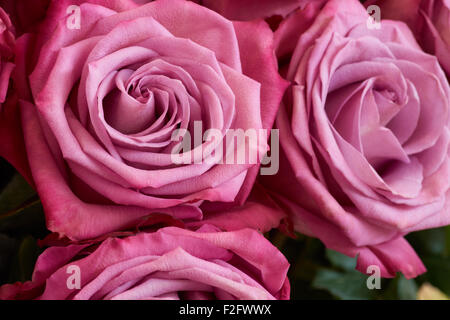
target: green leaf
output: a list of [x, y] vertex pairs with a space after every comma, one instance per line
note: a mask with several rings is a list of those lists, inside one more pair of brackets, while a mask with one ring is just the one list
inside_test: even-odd
[[303, 241], [290, 241], [289, 245], [284, 247], [283, 253], [288, 253], [287, 257], [291, 263], [291, 266], [289, 274], [290, 278], [304, 281], [311, 282], [315, 276], [316, 270], [324, 266], [328, 265], [328, 261], [326, 260], [324, 255], [325, 251], [324, 245], [319, 240], [309, 237], [305, 237]]
[[39, 200], [35, 200], [22, 206], [18, 209], [13, 211], [8, 214], [0, 216], [0, 232], [7, 233], [14, 236], [30, 234], [40, 238], [45, 236], [48, 232], [45, 226], [45, 217], [42, 206]]
[[15, 256], [12, 263], [10, 277], [9, 281], [10, 283], [18, 281], [24, 282], [30, 280], [33, 272], [36, 260], [40, 253], [40, 249], [37, 245], [36, 240], [32, 236], [28, 236], [23, 239]]
[[446, 232], [445, 228], [436, 228], [412, 233], [406, 237], [407, 239], [415, 249], [418, 252], [419, 256], [426, 255], [431, 255], [440, 256], [445, 254], [446, 248]]
[[355, 258], [351, 258], [343, 254], [333, 250], [327, 248], [326, 253], [326, 257], [329, 259], [333, 266], [337, 267], [345, 271], [351, 271], [355, 270], [356, 266], [356, 256]]
[[7, 281], [7, 276], [9, 272], [11, 261], [15, 254], [19, 245], [19, 241], [15, 239], [4, 234], [0, 233], [0, 285]]
[[450, 258], [440, 257], [423, 257], [422, 259], [428, 271], [428, 272], [423, 275], [424, 280], [430, 282], [434, 286], [438, 288], [442, 291], [447, 295], [450, 295]]
[[367, 288], [367, 276], [356, 271], [343, 273], [328, 269], [323, 268], [318, 271], [312, 285], [316, 288], [323, 289], [328, 291], [338, 298], [342, 299], [359, 300], [373, 299], [377, 296], [376, 290], [371, 290]]
[[444, 256], [449, 257], [450, 257], [450, 226], [448, 226], [444, 228], [445, 232], [445, 249]]
[[15, 174], [11, 180], [8, 184], [3, 190], [0, 194], [0, 216], [18, 208], [24, 203], [36, 196], [36, 192], [34, 190], [26, 181], [20, 174]]
[[398, 298], [401, 300], [416, 300], [418, 287], [414, 279], [406, 279], [403, 275], [399, 275], [397, 280], [397, 286]]
[[383, 289], [381, 293], [381, 297], [379, 297], [383, 300], [399, 300], [398, 285], [398, 277], [391, 279], [383, 279], [385, 286], [382, 286]]
[[315, 288], [311, 286], [311, 282], [298, 279], [290, 279], [291, 287], [291, 299], [296, 300], [334, 300], [335, 298], [330, 292], [320, 289]]

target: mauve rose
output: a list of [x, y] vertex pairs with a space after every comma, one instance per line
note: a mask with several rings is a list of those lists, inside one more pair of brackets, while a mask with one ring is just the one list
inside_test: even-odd
[[23, 146], [23, 140], [20, 121], [20, 116], [17, 111], [17, 94], [11, 80], [14, 74], [15, 67], [14, 58], [14, 49], [15, 43], [14, 28], [7, 13], [0, 7], [0, 156], [3, 157], [15, 166], [20, 173], [31, 183], [31, 176], [28, 167], [27, 160], [25, 156], [26, 152]]
[[283, 72], [292, 84], [286, 95], [276, 121], [276, 126], [280, 129], [281, 155], [279, 175], [267, 178], [275, 197], [294, 220], [296, 230], [319, 238], [329, 247], [351, 256], [358, 255], [357, 269], [365, 273], [370, 265], [379, 265], [382, 276], [393, 277], [399, 270], [409, 279], [425, 271], [425, 267], [403, 236], [412, 231], [442, 226], [450, 223], [449, 192], [450, 177], [449, 144], [449, 84], [436, 58], [421, 51], [411, 32], [404, 23], [395, 21], [382, 21], [380, 29], [368, 29], [368, 15], [364, 7], [356, 0], [347, 1], [331, 0], [323, 7], [311, 5], [292, 15], [281, 24], [276, 34], [277, 51], [289, 65]]
[[422, 48], [427, 52], [436, 55], [445, 71], [450, 75], [450, 0], [370, 0], [364, 3], [365, 6], [378, 5], [381, 11], [381, 15], [383, 19], [401, 20], [408, 24]]
[[[273, 52], [273, 34], [265, 22], [230, 22], [213, 11], [188, 1], [155, 1], [139, 7], [131, 1], [92, 0], [88, 1], [54, 0], [37, 34], [26, 34], [17, 41], [17, 57], [20, 67], [16, 83], [22, 99], [20, 107], [27, 154], [33, 178], [45, 210], [49, 229], [74, 239], [86, 239], [123, 228], [154, 212], [170, 214], [177, 219], [202, 219], [202, 206], [208, 202], [229, 202], [242, 204], [252, 189], [259, 167], [253, 163], [236, 164], [222, 164], [210, 161], [217, 140], [204, 142], [203, 163], [174, 165], [171, 152], [175, 143], [170, 140], [175, 129], [186, 129], [195, 138], [194, 121], [202, 122], [203, 130], [213, 128], [223, 134], [229, 129], [255, 130], [271, 128], [282, 96], [287, 84], [278, 74], [276, 58]], [[260, 140], [256, 148], [260, 157], [266, 150], [267, 143]], [[80, 5], [79, 30], [77, 23], [77, 8], [72, 5]], [[237, 144], [241, 151], [247, 146]]]
[[[267, 240], [259, 233], [249, 228], [234, 232], [219, 232], [214, 227], [206, 225], [195, 232], [173, 227], [164, 228], [152, 233], [142, 233], [124, 238], [108, 238], [98, 246], [91, 244], [74, 244], [64, 247], [50, 247], [38, 259], [31, 282], [11, 284], [0, 287], [0, 299], [55, 299], [59, 300], [72, 299], [118, 299], [122, 300], [159, 299], [256, 299], [260, 300], [289, 299], [290, 289], [288, 280], [286, 276], [289, 264], [285, 257]], [[74, 268], [79, 268], [80, 290], [66, 284], [76, 285], [75, 277], [70, 278]]]
[[0, 113], [2, 109], [2, 105], [5, 101], [9, 86], [11, 74], [14, 68], [13, 60], [14, 52], [14, 36], [12, 31], [13, 27], [9, 18], [5, 11], [0, 7]]

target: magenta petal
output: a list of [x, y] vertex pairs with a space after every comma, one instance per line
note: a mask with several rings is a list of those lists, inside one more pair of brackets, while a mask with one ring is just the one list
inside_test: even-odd
[[408, 279], [414, 278], [427, 271], [422, 262], [413, 249], [403, 237], [400, 237], [391, 241], [374, 246], [370, 246], [367, 251], [363, 250], [358, 256], [358, 260], [357, 269], [363, 273], [367, 273], [367, 268], [372, 265], [378, 266], [382, 272], [380, 276], [387, 277], [395, 277], [397, 272], [401, 272]]

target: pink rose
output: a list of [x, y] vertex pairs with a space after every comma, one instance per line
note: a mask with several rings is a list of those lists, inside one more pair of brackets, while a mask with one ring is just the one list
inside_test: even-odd
[[8, 16], [4, 10], [0, 7], [0, 112], [5, 101], [8, 90], [11, 74], [14, 68], [14, 65], [12, 61], [14, 54], [14, 36], [12, 32], [12, 25], [10, 20]]
[[379, 5], [383, 19], [388, 19], [405, 21], [414, 33], [421, 47], [427, 52], [436, 55], [444, 70], [450, 75], [450, 0], [370, 0], [364, 3], [366, 6], [375, 5]]
[[351, 256], [358, 255], [358, 269], [365, 273], [369, 265], [378, 265], [383, 276], [392, 278], [399, 270], [409, 279], [425, 271], [425, 267], [403, 236], [412, 231], [442, 226], [450, 223], [449, 99], [450, 93], [449, 84], [436, 58], [421, 51], [408, 27], [402, 22], [382, 21], [379, 29], [374, 28], [364, 7], [356, 0], [347, 1], [331, 0], [322, 8], [312, 5], [292, 15], [281, 24], [276, 34], [277, 51], [289, 65], [283, 72], [292, 84], [286, 95], [276, 121], [276, 126], [280, 129], [281, 155], [279, 175], [266, 178], [277, 199], [294, 220], [296, 230], [319, 238], [329, 247]]
[[[225, 164], [214, 158], [228, 130], [259, 130], [271, 128], [286, 84], [278, 74], [276, 60], [273, 50], [273, 34], [265, 22], [231, 22], [209, 9], [187, 1], [160, 0], [139, 7], [132, 1], [106, 0], [74, 1], [53, 1], [37, 34], [26, 34], [18, 40], [17, 48], [21, 69], [16, 82], [20, 91], [22, 120], [27, 154], [33, 178], [45, 210], [48, 229], [74, 239], [86, 239], [126, 227], [154, 212], [168, 214], [178, 219], [202, 220], [202, 206], [210, 202], [242, 204], [250, 192], [258, 171], [258, 163]], [[186, 151], [184, 155], [196, 157], [195, 163], [179, 165], [173, 162], [173, 135], [178, 128], [192, 134], [195, 150], [203, 150], [198, 158], [195, 152]], [[196, 142], [195, 131], [196, 123], [220, 133], [219, 139]], [[267, 142], [264, 138], [255, 147], [259, 158], [267, 151]], [[237, 144], [235, 152], [241, 151], [247, 146]]]
[[[267, 240], [254, 230], [246, 229], [234, 232], [219, 232], [211, 226], [204, 226], [195, 232], [173, 227], [164, 228], [154, 233], [142, 233], [124, 238], [108, 238], [97, 247], [89, 244], [71, 245], [64, 247], [50, 247], [38, 259], [31, 282], [0, 286], [0, 299], [49, 299], [53, 300], [78, 299], [84, 300], [95, 299], [118, 299], [122, 300], [163, 299], [254, 299], [262, 300], [289, 299], [290, 286], [286, 276], [289, 265], [285, 257]], [[77, 272], [79, 276], [79, 291], [77, 287], [77, 278], [68, 278]]]
[[13, 30], [14, 28], [7, 13], [0, 7], [0, 156], [5, 158], [17, 168], [17, 170], [31, 182], [31, 176], [29, 172], [27, 160], [25, 156], [25, 150], [23, 146], [23, 140], [20, 119], [20, 115], [17, 111], [17, 94], [11, 83], [11, 78], [15, 69], [14, 56], [15, 38]]

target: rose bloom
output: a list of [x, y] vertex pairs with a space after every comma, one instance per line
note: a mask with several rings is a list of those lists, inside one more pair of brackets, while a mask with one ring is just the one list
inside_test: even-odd
[[427, 52], [436, 55], [445, 71], [450, 75], [450, 0], [370, 0], [364, 3], [366, 6], [375, 5], [379, 5], [383, 19], [401, 20], [408, 24], [422, 48]]
[[[154, 299], [185, 299], [189, 300], [204, 299], [255, 299], [260, 300], [289, 299], [290, 289], [288, 280], [286, 276], [289, 265], [286, 259], [272, 244], [256, 231], [249, 229], [232, 232], [221, 232], [208, 224], [195, 232], [173, 227], [164, 228], [152, 233], [142, 233], [124, 238], [107, 238], [98, 246], [94, 244], [74, 244], [64, 247], [50, 247], [38, 259], [31, 282], [11, 284], [0, 287], [0, 299], [45, 299], [50, 300], [80, 299], [129, 300]], [[76, 275], [78, 273], [80, 281], [78, 291]]]
[[14, 55], [14, 36], [12, 32], [12, 25], [10, 20], [6, 12], [0, 7], [0, 113], [2, 109], [2, 105], [5, 101], [9, 86], [11, 74], [14, 68], [14, 63], [13, 65], [12, 59]]
[[11, 80], [16, 68], [14, 63], [15, 31], [7, 13], [0, 7], [0, 156], [6, 159], [10, 162], [31, 182], [27, 161], [25, 156], [26, 152], [23, 146], [23, 140], [21, 128], [20, 114], [17, 111], [17, 94]]
[[[208, 203], [243, 203], [251, 191], [259, 167], [256, 163], [223, 164], [213, 157], [220, 145], [217, 140], [209, 140], [193, 147], [204, 149], [192, 164], [174, 165], [172, 152], [177, 142], [171, 140], [178, 128], [192, 133], [192, 140], [203, 137], [195, 137], [195, 123], [199, 122], [204, 130], [215, 129], [224, 136], [228, 129], [255, 130], [271, 128], [282, 96], [287, 84], [279, 75], [273, 48], [273, 34], [265, 22], [230, 22], [213, 11], [189, 1], [156, 1], [140, 6], [131, 1], [92, 0], [88, 1], [57, 0], [52, 2], [44, 20], [35, 33], [26, 34], [18, 40], [17, 53], [20, 66], [16, 82], [21, 98], [20, 109], [26, 151], [33, 179], [47, 215], [47, 225], [50, 230], [75, 239], [86, 239], [123, 228], [154, 212], [169, 214], [178, 219], [199, 220], [203, 215], [202, 206]], [[260, 140], [255, 148], [260, 157], [267, 151], [267, 140]], [[247, 146], [237, 143], [238, 153]], [[185, 155], [196, 154], [192, 151], [185, 151]]]
[[382, 21], [380, 29], [368, 29], [368, 13], [358, 1], [345, 1], [331, 0], [322, 7], [312, 4], [292, 15], [282, 23], [276, 33], [277, 52], [281, 62], [287, 65], [282, 71], [292, 84], [286, 95], [276, 121], [276, 126], [280, 129], [281, 157], [279, 175], [265, 178], [265, 183], [272, 188], [274, 196], [290, 215], [297, 231], [320, 238], [327, 246], [350, 256], [358, 255], [357, 268], [364, 273], [370, 265], [378, 266], [383, 277], [393, 277], [399, 270], [409, 279], [425, 271], [425, 267], [403, 236], [413, 231], [442, 226], [450, 223], [449, 195], [450, 172], [449, 151], [449, 83], [435, 56], [424, 53], [415, 41], [412, 33], [404, 23], [395, 21]]

